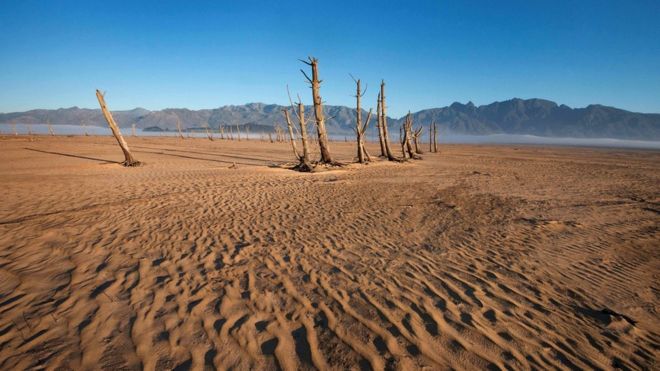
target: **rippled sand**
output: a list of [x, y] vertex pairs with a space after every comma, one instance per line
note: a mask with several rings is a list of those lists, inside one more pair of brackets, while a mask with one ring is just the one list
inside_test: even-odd
[[[382, 162], [313, 174], [301, 174], [276, 166], [292, 159], [288, 144], [253, 141], [233, 142], [167, 138], [127, 138], [143, 168], [121, 168], [119, 148], [111, 137], [1, 137], [0, 152], [0, 370], [36, 367], [83, 369], [287, 369], [599, 369], [657, 369], [660, 341], [658, 314], [660, 287], [660, 152], [604, 149], [442, 145], [440, 154], [424, 154], [424, 160], [401, 164]], [[351, 161], [355, 148], [344, 142], [330, 144], [340, 161]]]

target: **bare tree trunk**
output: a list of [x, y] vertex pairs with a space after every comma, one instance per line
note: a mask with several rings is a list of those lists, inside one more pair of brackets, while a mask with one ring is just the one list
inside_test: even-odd
[[290, 117], [288, 109], [283, 109], [282, 111], [284, 114], [287, 124], [290, 139], [290, 143], [292, 147], [294, 154], [294, 155], [299, 162], [301, 160], [301, 156], [298, 151], [296, 144], [296, 139], [294, 135], [293, 128]]
[[421, 147], [419, 144], [419, 139], [422, 133], [423, 127], [424, 126], [420, 126], [420, 128], [415, 131], [413, 136], [413, 140], [416, 154], [423, 154], [423, 150], [422, 152]]
[[246, 123], [245, 126], [244, 125], [246, 132], [246, 140], [250, 140], [250, 132], [249, 127]]
[[136, 135], [136, 125], [134, 122], [132, 125], [132, 136], [135, 137]]
[[405, 122], [400, 126], [399, 131], [399, 140], [401, 148], [402, 156], [403, 159], [405, 160], [407, 157], [405, 149], [405, 132], [406, 134], [405, 127]]
[[318, 60], [315, 58], [309, 57], [309, 62], [302, 61], [312, 67], [312, 76], [311, 80], [303, 70], [301, 71], [311, 85], [313, 99], [314, 109], [319, 145], [321, 156], [320, 162], [323, 163], [329, 164], [333, 162], [330, 152], [327, 133], [325, 125], [325, 120], [323, 110], [323, 103], [320, 94], [320, 88], [321, 80], [319, 80], [318, 71]]
[[207, 136], [210, 141], [214, 141], [214, 139], [211, 132], [209, 130], [208, 126], [205, 125], [205, 128]]
[[381, 152], [380, 156], [382, 157], [386, 157], [386, 153], [384, 141], [384, 136], [382, 126], [382, 121], [381, 98], [380, 93], [379, 91], [377, 102], [377, 126], [379, 143]]
[[372, 110], [370, 110], [368, 115], [367, 120], [363, 125], [362, 120], [361, 98], [366, 92], [366, 87], [364, 92], [361, 89], [361, 80], [353, 78], [356, 83], [356, 127], [354, 130], [356, 134], [357, 152], [358, 163], [359, 162], [363, 164], [371, 160], [371, 159], [365, 148], [365, 140], [366, 130], [372, 114]]
[[126, 160], [122, 164], [125, 166], [137, 166], [140, 164], [132, 155], [122, 135], [118, 126], [115, 122], [110, 112], [107, 108], [104, 98], [104, 96], [97, 88], [96, 95], [102, 110], [104, 116], [109, 125], [114, 136], [122, 150]]
[[415, 153], [412, 146], [411, 142], [412, 136], [413, 138], [412, 125], [413, 124], [411, 115], [410, 112], [409, 112], [406, 118], [406, 122], [404, 127], [405, 135], [405, 144], [408, 154], [411, 159], [417, 159], [419, 158]]
[[47, 123], [49, 132], [51, 136], [54, 136], [55, 135], [54, 130], [51, 124], [49, 119], [48, 118]]
[[433, 124], [434, 129], [433, 140], [433, 149], [434, 153], [437, 153], [437, 126], [435, 122]]
[[387, 158], [391, 161], [396, 161], [396, 159], [393, 155], [391, 151], [388, 132], [386, 110], [385, 87], [384, 80], [382, 80], [380, 88], [381, 112], [381, 117], [382, 121], [381, 121], [383, 133], [383, 137], [385, 148]]
[[433, 137], [432, 139], [433, 133], [433, 127], [434, 123], [431, 123], [429, 126], [429, 152], [433, 152]]
[[13, 122], [11, 123], [12, 127], [12, 131], [13, 129], [14, 136], [18, 136], [17, 128], [15, 122]]
[[176, 121], [177, 119], [176, 125], [179, 135], [180, 139], [185, 139], [185, 138], [182, 132], [182, 128], [180, 120], [178, 116], [177, 115]]

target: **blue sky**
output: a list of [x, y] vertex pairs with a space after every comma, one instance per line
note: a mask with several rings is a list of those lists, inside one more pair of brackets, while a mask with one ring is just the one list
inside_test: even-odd
[[660, 112], [660, 1], [542, 1], [308, 1], [180, 1], [0, 1], [0, 112], [76, 106], [98, 108], [93, 89], [107, 90], [106, 99], [111, 109], [184, 107], [196, 109], [254, 102], [286, 104], [286, 83], [309, 104], [311, 93], [298, 69], [307, 67], [297, 60], [310, 55], [319, 57], [323, 99], [329, 104], [354, 105], [353, 84], [349, 72], [369, 84], [365, 106], [375, 105], [376, 87], [382, 77], [387, 81], [390, 114], [398, 117], [406, 112], [448, 105], [455, 101], [483, 104], [513, 98], [544, 98], [577, 107], [598, 103], [641, 112]]

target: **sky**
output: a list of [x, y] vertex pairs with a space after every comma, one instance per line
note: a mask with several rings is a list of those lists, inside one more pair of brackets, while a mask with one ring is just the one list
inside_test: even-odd
[[0, 112], [69, 107], [98, 108], [94, 89], [106, 90], [106, 100], [111, 110], [181, 108], [200, 109], [257, 102], [287, 104], [286, 86], [311, 104], [311, 92], [299, 70], [309, 68], [298, 60], [311, 55], [319, 59], [322, 98], [327, 104], [353, 106], [355, 85], [349, 73], [369, 85], [362, 106], [375, 106], [378, 83], [384, 78], [390, 115], [398, 117], [407, 112], [471, 101], [478, 105], [514, 98], [542, 98], [577, 107], [600, 103], [638, 112], [660, 112], [660, 1], [656, 0], [576, 0], [370, 1], [61, 1], [0, 0]]

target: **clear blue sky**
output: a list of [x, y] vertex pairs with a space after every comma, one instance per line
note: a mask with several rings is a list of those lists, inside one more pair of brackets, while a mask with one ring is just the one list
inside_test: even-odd
[[296, 59], [311, 55], [319, 57], [323, 99], [329, 104], [353, 105], [354, 84], [347, 74], [351, 73], [369, 84], [365, 105], [375, 105], [376, 86], [382, 77], [387, 81], [390, 113], [395, 116], [416, 110], [472, 100], [476, 105], [513, 98], [544, 98], [574, 106], [599, 103], [641, 112], [660, 112], [660, 0], [548, 1], [538, 0], [494, 1], [270, 1], [126, 1], [0, 1], [0, 112], [76, 106], [96, 109], [95, 87], [107, 91], [106, 99], [111, 109], [184, 107], [196, 109], [254, 102], [286, 104], [286, 83], [310, 104], [310, 93], [298, 69], [306, 67]]

